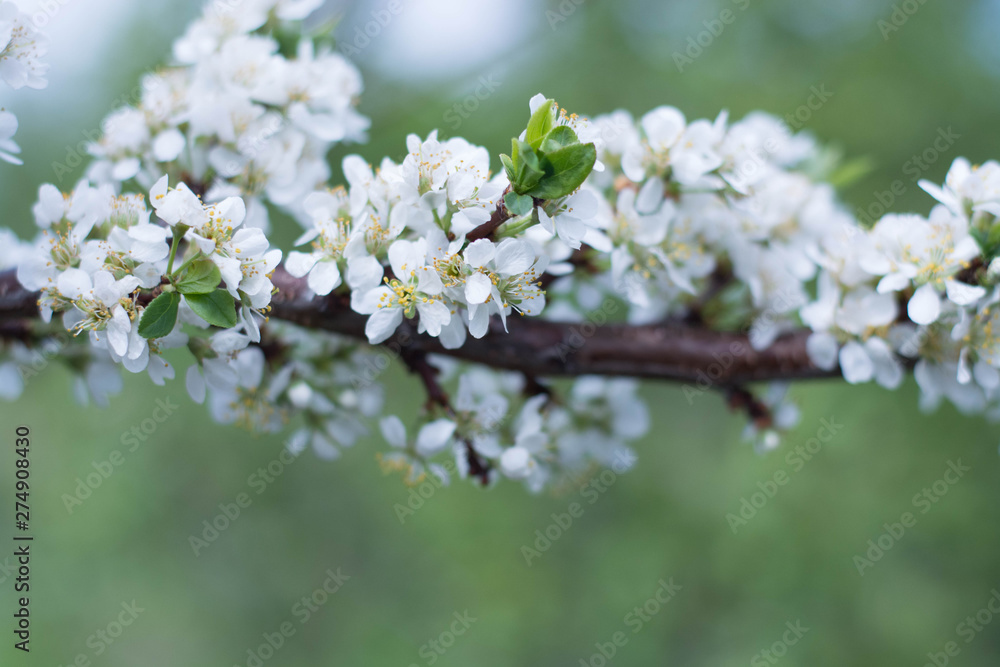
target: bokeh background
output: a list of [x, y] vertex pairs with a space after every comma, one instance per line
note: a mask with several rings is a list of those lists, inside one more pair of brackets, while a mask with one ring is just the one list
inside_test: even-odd
[[[383, 477], [374, 456], [385, 446], [373, 435], [333, 464], [302, 456], [258, 495], [247, 478], [279, 455], [282, 437], [255, 437], [210, 422], [177, 381], [158, 389], [144, 377], [130, 377], [110, 409], [82, 408], [70, 399], [69, 373], [54, 363], [31, 381], [21, 402], [0, 405], [2, 540], [12, 531], [13, 427], [27, 423], [33, 433], [33, 638], [30, 656], [12, 650], [12, 543], [0, 545], [4, 665], [70, 665], [81, 654], [94, 665], [255, 665], [248, 655], [288, 620], [297, 630], [265, 665], [432, 665], [427, 643], [449, 630], [456, 611], [477, 619], [434, 663], [441, 665], [603, 665], [596, 646], [623, 630], [628, 639], [610, 665], [773, 665], [763, 654], [797, 621], [810, 630], [778, 659], [782, 665], [924, 665], [951, 640], [961, 649], [949, 664], [980, 667], [1000, 663], [1000, 617], [969, 633], [956, 626], [982, 609], [1000, 583], [1000, 431], [978, 418], [965, 418], [949, 406], [930, 416], [920, 413], [912, 380], [896, 393], [826, 382], [794, 387], [804, 418], [782, 449], [761, 457], [740, 441], [741, 422], [712, 394], [688, 402], [678, 387], [650, 384], [643, 391], [652, 408], [653, 429], [637, 447], [641, 463], [589, 504], [577, 489], [533, 498], [513, 483], [486, 492], [465, 483], [439, 490], [401, 524], [395, 506], [407, 502], [408, 490], [397, 476]], [[404, 8], [357, 56], [368, 86], [360, 108], [374, 121], [369, 145], [335, 150], [333, 164], [349, 152], [402, 159], [405, 134], [441, 128], [501, 153], [527, 117], [527, 98], [541, 90], [571, 109], [594, 114], [622, 107], [640, 113], [660, 104], [675, 104], [693, 118], [763, 109], [785, 116], [805, 104], [814, 86], [834, 93], [803, 126], [852, 157], [871, 157], [873, 170], [843, 193], [850, 206], [867, 208], [898, 179], [906, 188], [892, 208], [927, 212], [932, 201], [915, 185], [912, 161], [950, 128], [960, 137], [919, 174], [940, 182], [955, 156], [981, 161], [999, 156], [1000, 1], [902, 2], [904, 25], [885, 34], [894, 9], [890, 0], [757, 0], [686, 2], [567, 0], [402, 0]], [[0, 100], [19, 114], [25, 167], [0, 166], [3, 223], [27, 236], [34, 193], [119, 100], [128, 98], [140, 75], [168, 57], [170, 44], [200, 8], [196, 1], [57, 0], [24, 5], [54, 7], [46, 28], [53, 37], [51, 83], [45, 92], [23, 91]], [[61, 498], [117, 448], [124, 433], [151, 416], [159, 398], [181, 406], [72, 514]], [[244, 491], [254, 503], [196, 557], [188, 539]], [[908, 510], [918, 521], [861, 577], [853, 560]], [[735, 535], [726, 518], [780, 470], [791, 480]], [[348, 44], [387, 2], [376, 0], [327, 7]], [[585, 512], [529, 567], [520, 551], [575, 501]], [[683, 589], [635, 634], [625, 617], [671, 576]], [[303, 625], [291, 609], [338, 568], [351, 578]], [[395, 368], [387, 377], [389, 409], [410, 415], [419, 400], [418, 383]], [[800, 469], [785, 458], [831, 418], [844, 428]], [[971, 469], [937, 503], [914, 507], [914, 496], [942, 478], [950, 460]], [[735, 19], [680, 71], [673, 54], [685, 51], [726, 8]], [[97, 637], [133, 599], [144, 611], [110, 645]], [[456, 128], [453, 106], [477, 92], [483, 77], [498, 84]], [[82, 166], [57, 184], [70, 189]], [[286, 250], [296, 229], [277, 233]]]

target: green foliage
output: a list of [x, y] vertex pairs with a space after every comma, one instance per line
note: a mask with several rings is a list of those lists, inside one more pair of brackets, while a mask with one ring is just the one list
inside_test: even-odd
[[237, 319], [234, 299], [225, 289], [218, 289], [206, 294], [185, 294], [185, 299], [192, 311], [211, 325], [227, 328], [235, 326]]
[[206, 258], [195, 261], [186, 268], [177, 282], [176, 287], [179, 292], [186, 295], [201, 294], [207, 294], [218, 288], [221, 281], [221, 274], [215, 263]]
[[138, 329], [139, 335], [147, 339], [158, 338], [168, 335], [172, 331], [177, 319], [180, 296], [175, 290], [163, 292], [150, 303], [142, 313]]
[[504, 201], [506, 209], [514, 216], [519, 216], [527, 214], [532, 210], [534, 203], [532, 197], [525, 195], [519, 195], [512, 192], [505, 195]]
[[[580, 187], [592, 171], [597, 159], [595, 144], [582, 144], [574, 130], [570, 126], [557, 126], [557, 109], [554, 100], [548, 99], [532, 114], [527, 127], [524, 140], [513, 139], [511, 155], [500, 155], [514, 194], [545, 200], [554, 200], [567, 196]], [[519, 202], [515, 205], [520, 211], [524, 205]]]

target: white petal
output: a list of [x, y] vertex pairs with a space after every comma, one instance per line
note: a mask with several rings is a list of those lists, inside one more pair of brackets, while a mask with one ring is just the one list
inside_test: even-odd
[[470, 244], [463, 253], [463, 257], [466, 263], [475, 268], [481, 268], [487, 263], [493, 260], [496, 254], [496, 248], [491, 240], [485, 239], [480, 239]]
[[114, 310], [112, 321], [108, 323], [107, 329], [108, 341], [115, 353], [119, 356], [124, 356], [128, 350], [129, 344], [129, 334], [131, 330], [131, 321], [127, 313], [123, 307], [117, 306]]
[[497, 246], [495, 262], [498, 272], [507, 276], [523, 274], [532, 266], [536, 258], [531, 244], [527, 241], [519, 239], [506, 239]]
[[501, 456], [500, 465], [502, 472], [508, 477], [514, 479], [523, 479], [530, 474], [530, 468], [532, 461], [530, 453], [526, 448], [516, 446], [506, 449]]
[[969, 351], [967, 347], [963, 347], [960, 353], [959, 361], [957, 369], [957, 380], [960, 385], [968, 385], [972, 380], [972, 370], [968, 361]]
[[403, 320], [403, 312], [398, 308], [384, 308], [376, 311], [370, 316], [366, 325], [365, 332], [368, 339], [371, 344], [377, 344], [383, 342], [393, 334]]
[[243, 275], [240, 261], [236, 258], [222, 257], [218, 255], [213, 255], [212, 259], [216, 264], [219, 270], [228, 290], [234, 295], [243, 277]]
[[475, 338], [479, 339], [485, 336], [489, 329], [490, 309], [488, 305], [472, 305], [469, 309], [469, 333]]
[[71, 298], [76, 299], [90, 292], [92, 288], [92, 283], [89, 274], [80, 269], [70, 268], [59, 275], [57, 282], [58, 291], [63, 295]]
[[881, 386], [888, 389], [897, 389], [904, 379], [903, 368], [887, 343], [880, 338], [874, 337], [866, 341], [865, 347], [874, 366], [874, 376], [877, 383]]
[[376, 258], [369, 255], [353, 257], [348, 260], [348, 272], [347, 276], [350, 287], [355, 290], [362, 290], [374, 288], [380, 283], [384, 274], [384, 269], [382, 265]]
[[973, 374], [976, 381], [984, 390], [991, 391], [1000, 386], [1000, 372], [995, 368], [983, 360], [979, 360], [973, 367]]
[[160, 270], [155, 264], [149, 263], [144, 263], [133, 269], [133, 274], [139, 281], [139, 286], [145, 289], [150, 289], [154, 288], [161, 283], [162, 274]]
[[972, 305], [986, 295], [987, 290], [980, 286], [973, 286], [950, 279], [946, 281], [946, 290], [948, 299], [958, 305], [965, 306]]
[[864, 347], [856, 341], [850, 341], [840, 350], [840, 364], [843, 375], [846, 381], [851, 384], [865, 383], [872, 379], [875, 370], [874, 365]]
[[115, 163], [112, 170], [112, 176], [115, 180], [124, 181], [129, 179], [137, 175], [141, 167], [141, 161], [137, 158], [126, 158]]
[[189, 395], [193, 401], [199, 404], [203, 404], [206, 394], [206, 383], [198, 365], [194, 364], [186, 371], [185, 384], [186, 388]]
[[922, 325], [927, 325], [936, 321], [940, 315], [941, 305], [940, 298], [935, 288], [930, 284], [926, 284], [917, 290], [911, 298], [908, 305], [908, 314], [911, 320], [917, 324]]
[[304, 253], [296, 251], [291, 251], [286, 261], [285, 267], [289, 274], [297, 278], [301, 278], [307, 275], [317, 263], [318, 259], [317, 255], [310, 253]]
[[418, 434], [415, 447], [418, 453], [426, 457], [431, 457], [439, 453], [445, 449], [450, 439], [456, 428], [456, 424], [450, 420], [444, 419], [440, 419], [423, 426]]
[[476, 273], [466, 279], [465, 294], [466, 301], [470, 304], [481, 304], [485, 303], [491, 293], [492, 283], [488, 276], [482, 273]]
[[383, 418], [380, 422], [380, 429], [382, 434], [385, 439], [391, 446], [399, 448], [405, 448], [407, 443], [406, 440], [406, 429], [400, 418], [394, 415]]
[[155, 157], [158, 162], [169, 162], [175, 160], [181, 153], [185, 145], [185, 139], [183, 134], [176, 129], [171, 129], [160, 133], [153, 142], [153, 152]]
[[451, 312], [448, 307], [439, 301], [434, 301], [427, 303], [417, 303], [417, 310], [420, 316], [420, 323], [426, 330], [428, 334], [434, 337], [439, 336], [444, 325], [449, 324], [451, 317]]
[[829, 333], [823, 332], [816, 332], [809, 336], [806, 344], [807, 352], [812, 362], [818, 367], [824, 370], [832, 370], [837, 364], [839, 347], [838, 342], [835, 336]]
[[644, 214], [649, 214], [655, 212], [663, 202], [664, 190], [664, 185], [662, 179], [656, 178], [649, 179], [639, 192], [637, 196], [634, 205], [637, 212]]
[[877, 287], [877, 291], [881, 294], [899, 291], [904, 289], [909, 286], [910, 280], [907, 276], [901, 273], [892, 273], [881, 279]]
[[46, 228], [50, 227], [53, 222], [57, 222], [62, 219], [65, 213], [66, 201], [63, 197], [62, 193], [53, 185], [49, 184], [44, 184], [39, 189], [38, 195], [39, 199], [33, 210], [38, 227]]
[[317, 264], [309, 274], [308, 280], [308, 284], [311, 290], [320, 296], [327, 295], [340, 285], [341, 281], [341, 275], [337, 262], [333, 261], [322, 261]]

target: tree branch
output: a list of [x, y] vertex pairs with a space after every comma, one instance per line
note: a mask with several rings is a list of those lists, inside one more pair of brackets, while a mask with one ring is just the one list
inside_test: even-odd
[[[402, 358], [412, 372], [420, 377], [428, 395], [428, 411], [435, 405], [441, 408], [450, 419], [454, 420], [457, 416], [447, 394], [438, 381], [439, 369], [434, 366], [427, 361], [425, 352], [409, 348], [402, 351]], [[477, 453], [471, 441], [467, 439], [463, 439], [470, 476], [479, 480], [483, 486], [488, 486], [490, 477], [491, 465]]]
[[[806, 351], [807, 329], [782, 336], [766, 350], [754, 350], [746, 335], [712, 331], [678, 322], [646, 325], [608, 324], [599, 326], [591, 323], [569, 324], [512, 316], [508, 318], [509, 334], [497, 317], [493, 319], [489, 333], [482, 339], [469, 338], [461, 349], [445, 350], [438, 339], [417, 333], [415, 324], [407, 320], [386, 344], [414, 352], [442, 354], [495, 368], [517, 371], [539, 377], [593, 375], [626, 376], [696, 384], [701, 389], [722, 389], [757, 381], [814, 379], [840, 376], [839, 368], [826, 371], [813, 366]], [[304, 279], [295, 279], [279, 266], [271, 280], [279, 290], [272, 300], [271, 317], [313, 329], [319, 329], [365, 341], [364, 329], [368, 317], [352, 312], [347, 296], [316, 297], [309, 292]], [[37, 317], [37, 295], [20, 288], [13, 271], [0, 273], [0, 322]]]
[[466, 235], [466, 240], [470, 243], [477, 240], [491, 237], [496, 230], [512, 217], [507, 210], [504, 200], [504, 196], [510, 191], [509, 185], [503, 195], [499, 198], [494, 211], [489, 220], [475, 228]]

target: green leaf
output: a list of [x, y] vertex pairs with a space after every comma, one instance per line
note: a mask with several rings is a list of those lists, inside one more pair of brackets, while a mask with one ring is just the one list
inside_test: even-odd
[[529, 196], [521, 195], [511, 192], [505, 195], [504, 201], [507, 211], [514, 216], [520, 216], [524, 215], [532, 210], [534, 206], [534, 200]]
[[598, 156], [593, 143], [571, 145], [556, 151], [545, 154], [545, 177], [529, 190], [523, 193], [539, 199], [553, 200], [569, 195], [582, 185], [591, 172]]
[[185, 270], [176, 286], [178, 291], [182, 294], [207, 294], [218, 288], [221, 281], [221, 274], [215, 263], [208, 259], [202, 259], [193, 263]]
[[556, 106], [554, 100], [548, 98], [532, 115], [528, 124], [525, 136], [525, 142], [537, 149], [545, 138], [552, 130], [555, 125], [557, 118]]
[[994, 248], [1000, 245], [1000, 224], [994, 223], [994, 224], [990, 231], [987, 238], [987, 243], [989, 247]]
[[838, 166], [829, 177], [827, 180], [834, 188], [840, 189], [848, 187], [861, 180], [872, 173], [876, 165], [874, 161], [869, 157], [862, 157], [850, 161]]
[[518, 156], [515, 162], [516, 172], [513, 188], [519, 195], [536, 186], [545, 174], [541, 160], [535, 150], [528, 143], [518, 141]]
[[146, 339], [159, 338], [166, 336], [173, 330], [177, 317], [180, 296], [177, 292], [171, 291], [162, 293], [151, 302], [143, 312], [139, 324], [138, 331], [139, 335]]
[[567, 126], [559, 126], [552, 130], [542, 143], [540, 149], [543, 154], [551, 153], [568, 146], [580, 143], [577, 135], [573, 129]]
[[505, 169], [508, 180], [512, 183], [516, 180], [516, 170], [512, 158], [502, 153], [500, 157], [502, 163]]
[[209, 294], [193, 294], [185, 295], [186, 302], [196, 314], [210, 324], [218, 327], [229, 328], [235, 326], [237, 319], [235, 301], [227, 291], [222, 289], [217, 289]]

